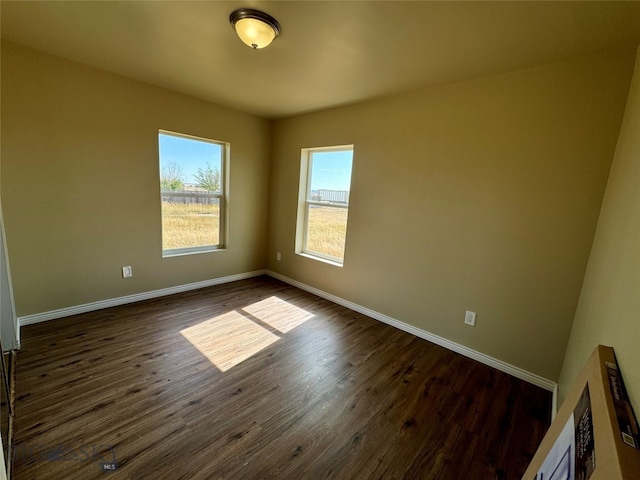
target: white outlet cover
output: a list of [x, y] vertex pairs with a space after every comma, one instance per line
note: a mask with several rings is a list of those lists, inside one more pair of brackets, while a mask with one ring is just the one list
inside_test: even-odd
[[476, 312], [468, 311], [467, 312], [466, 310], [464, 323], [471, 326], [475, 326], [476, 314]]
[[132, 276], [132, 267], [130, 266], [126, 266], [122, 267], [122, 274], [123, 278], [133, 277]]

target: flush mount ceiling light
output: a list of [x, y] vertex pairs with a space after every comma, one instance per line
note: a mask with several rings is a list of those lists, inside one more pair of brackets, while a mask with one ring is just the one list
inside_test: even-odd
[[276, 19], [265, 13], [258, 10], [242, 8], [234, 11], [230, 15], [229, 19], [237, 34], [244, 43], [254, 49], [260, 49], [269, 45], [280, 32], [280, 27]]

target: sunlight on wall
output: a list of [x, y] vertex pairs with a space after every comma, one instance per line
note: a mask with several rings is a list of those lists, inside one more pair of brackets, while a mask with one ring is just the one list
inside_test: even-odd
[[225, 313], [184, 329], [179, 332], [223, 373], [256, 354], [280, 339], [283, 334], [288, 332], [312, 318], [312, 314], [272, 295], [266, 299], [243, 308]]

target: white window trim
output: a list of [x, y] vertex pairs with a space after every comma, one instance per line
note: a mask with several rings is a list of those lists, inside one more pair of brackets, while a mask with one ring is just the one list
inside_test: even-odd
[[[311, 154], [317, 152], [345, 151], [350, 150], [353, 154], [354, 150], [354, 144], [341, 145], [325, 147], [305, 148], [301, 149], [300, 174], [298, 204], [296, 231], [296, 236], [295, 253], [303, 257], [326, 263], [335, 266], [340, 267], [344, 267], [344, 259], [339, 258], [327, 255], [307, 249], [308, 223], [309, 216], [308, 211], [310, 205], [328, 206], [339, 208], [349, 209], [349, 204], [346, 204], [328, 201], [318, 201], [308, 200], [308, 193], [311, 187], [310, 183], [311, 179], [309, 173], [309, 169], [311, 161]], [[300, 187], [304, 185], [304, 189]]]
[[[221, 166], [220, 176], [222, 180], [221, 191], [219, 194], [213, 194], [219, 201], [219, 243], [216, 245], [206, 245], [202, 246], [170, 249], [162, 249], [162, 258], [168, 258], [180, 256], [223, 251], [228, 248], [228, 222], [229, 200], [229, 183], [230, 145], [228, 142], [160, 129], [159, 128], [157, 138], [162, 134], [219, 145], [222, 151]], [[160, 161], [159, 140], [158, 142], [158, 166]], [[161, 213], [161, 237], [162, 235], [162, 223], [163, 219]], [[162, 203], [162, 191], [160, 191], [160, 199]]]

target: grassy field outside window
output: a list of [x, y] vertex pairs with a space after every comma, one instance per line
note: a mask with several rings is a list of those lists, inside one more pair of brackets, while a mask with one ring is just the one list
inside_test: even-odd
[[199, 204], [195, 203], [185, 204], [162, 201], [162, 228], [163, 250], [169, 250], [179, 248], [195, 247], [219, 244], [219, 227], [220, 217], [218, 204]]
[[307, 244], [307, 250], [331, 257], [342, 259], [344, 256], [345, 242], [347, 223], [348, 209], [325, 206], [310, 205], [308, 215]]

